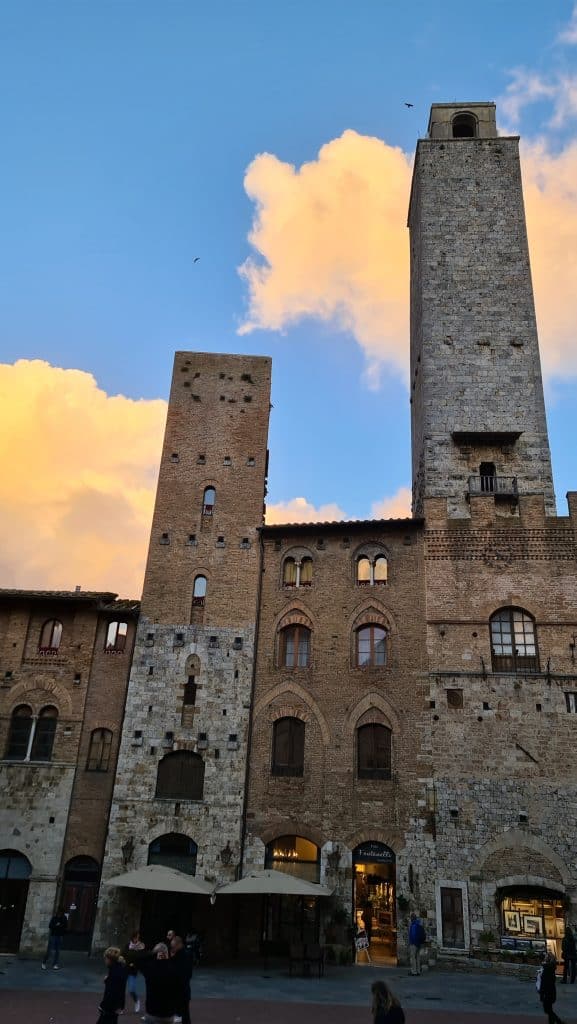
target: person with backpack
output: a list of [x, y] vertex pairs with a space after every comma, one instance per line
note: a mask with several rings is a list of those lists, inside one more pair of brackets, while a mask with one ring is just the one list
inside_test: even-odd
[[421, 921], [415, 913], [411, 913], [409, 936], [410, 975], [416, 976], [421, 974], [421, 949], [426, 940], [426, 935], [425, 930]]
[[560, 1017], [556, 1014], [553, 1008], [556, 998], [556, 968], [557, 962], [555, 957], [552, 953], [548, 953], [545, 958], [543, 965], [540, 969], [537, 976], [536, 985], [543, 1008], [548, 1020], [548, 1024], [564, 1024]]

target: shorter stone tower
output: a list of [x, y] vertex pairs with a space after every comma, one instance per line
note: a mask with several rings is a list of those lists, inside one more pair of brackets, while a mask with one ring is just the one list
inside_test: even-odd
[[517, 137], [498, 137], [493, 103], [433, 104], [427, 138], [417, 142], [409, 215], [411, 258], [411, 384], [414, 512], [421, 515], [426, 497], [447, 497], [450, 516], [468, 516], [470, 495], [492, 492], [500, 503], [501, 514], [517, 513], [517, 494], [544, 493], [547, 514], [556, 514], [527, 239]]
[[[244, 793], [260, 569], [259, 527], [263, 525], [271, 364], [269, 358], [177, 352], [175, 362], [144, 588], [142, 609], [129, 688], [119, 764], [110, 823], [104, 879], [147, 864], [161, 864], [212, 880], [233, 878], [241, 856]], [[124, 889], [103, 890], [97, 945], [117, 940], [139, 926], [150, 940], [168, 928], [201, 927], [196, 910], [180, 893], [129, 899]], [[210, 944], [222, 945], [225, 929]], [[216, 911], [209, 916], [213, 925], [217, 919]]]

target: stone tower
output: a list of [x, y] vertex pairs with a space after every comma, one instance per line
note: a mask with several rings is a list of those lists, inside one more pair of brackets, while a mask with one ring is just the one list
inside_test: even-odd
[[556, 514], [529, 258], [517, 137], [498, 137], [493, 103], [433, 104], [426, 138], [418, 141], [409, 212], [411, 259], [411, 367], [413, 510], [422, 515], [424, 498], [446, 496], [451, 517], [467, 516], [470, 494], [495, 493], [502, 514], [516, 514], [518, 494], [543, 493], [548, 516]]
[[[177, 352], [175, 361], [147, 566], [110, 823], [103, 879], [149, 864], [164, 864], [213, 880], [233, 879], [241, 857], [246, 762], [261, 558], [258, 530], [262, 525], [266, 482], [271, 362], [269, 358]], [[203, 931], [216, 925], [218, 913], [202, 924], [180, 894], [134, 899], [127, 890], [103, 886], [95, 945], [118, 939], [139, 926], [151, 940], [168, 927], [189, 929], [192, 919]], [[221, 928], [212, 945], [227, 937]], [[210, 906], [204, 897], [203, 912]]]

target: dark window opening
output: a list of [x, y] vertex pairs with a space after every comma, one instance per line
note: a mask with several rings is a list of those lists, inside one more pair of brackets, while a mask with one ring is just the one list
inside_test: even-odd
[[455, 115], [452, 122], [453, 138], [473, 138], [477, 137], [477, 124], [476, 119], [472, 114], [466, 113]]
[[197, 845], [193, 840], [182, 834], [171, 833], [158, 838], [149, 845], [148, 864], [152, 865], [156, 864], [175, 869], [190, 875], [194, 875], [196, 871]]
[[22, 705], [13, 710], [8, 741], [5, 756], [6, 759], [15, 760], [24, 760], [27, 754], [31, 731], [33, 725], [32, 708], [26, 705]]
[[490, 620], [491, 651], [493, 672], [539, 672], [539, 663], [535, 625], [533, 618], [524, 610], [516, 608], [503, 608], [494, 613]]
[[357, 732], [358, 777], [362, 779], [391, 779], [392, 734], [390, 729], [384, 725], [371, 723], [360, 727]]
[[57, 709], [52, 706], [47, 706], [41, 710], [37, 720], [31, 749], [30, 758], [33, 761], [51, 761], [56, 730], [58, 714]]
[[464, 705], [463, 693], [463, 689], [447, 689], [446, 694], [447, 703], [448, 707], [456, 709], [462, 709]]
[[205, 765], [203, 759], [198, 754], [188, 751], [178, 751], [166, 755], [158, 764], [156, 792], [155, 797], [160, 798], [178, 800], [202, 800], [203, 796], [204, 776]]
[[484, 462], [480, 464], [479, 473], [481, 480], [481, 493], [494, 493], [496, 486], [496, 467], [494, 463], [490, 462]]
[[273, 726], [272, 774], [277, 776], [294, 777], [302, 777], [304, 769], [304, 754], [305, 724], [299, 718], [285, 717], [276, 721]]

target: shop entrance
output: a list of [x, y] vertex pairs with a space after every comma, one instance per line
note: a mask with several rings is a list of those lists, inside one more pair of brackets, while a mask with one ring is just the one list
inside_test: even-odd
[[[394, 850], [382, 843], [371, 840], [358, 846], [353, 852], [353, 893], [354, 923], [358, 930], [366, 931], [369, 944], [369, 956], [372, 963], [393, 965], [397, 963], [396, 904], [395, 895], [396, 871], [396, 860]], [[363, 959], [363, 954], [359, 954], [359, 959]]]
[[537, 888], [506, 887], [499, 890], [499, 899], [501, 915], [501, 947], [553, 953], [559, 962], [562, 958], [562, 940], [565, 933], [565, 909], [562, 895], [553, 891]]
[[18, 952], [26, 907], [31, 869], [31, 864], [25, 856], [14, 850], [1, 850], [0, 855], [0, 953], [14, 953]]

